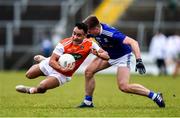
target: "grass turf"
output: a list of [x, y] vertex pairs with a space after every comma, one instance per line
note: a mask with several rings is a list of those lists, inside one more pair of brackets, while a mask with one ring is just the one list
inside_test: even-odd
[[139, 83], [154, 91], [159, 91], [163, 92], [166, 104], [166, 108], [160, 108], [152, 101], [148, 98], [130, 94], [127, 94], [120, 91], [118, 89], [116, 81], [116, 75], [106, 75], [100, 74], [96, 75], [96, 87], [93, 99], [95, 108], [91, 108], [81, 109], [75, 107], [83, 101], [84, 95], [84, 76], [77, 74], [73, 77], [72, 81], [62, 86], [48, 91], [44, 94], [40, 94], [32, 95], [19, 93], [15, 91], [15, 85], [21, 84], [31, 86], [38, 85], [41, 80], [43, 80], [43, 77], [38, 78], [33, 80], [29, 80], [25, 78], [24, 73], [26, 72], [19, 72], [8, 71], [4, 72], [0, 72], [0, 117], [10, 117], [14, 116], [19, 117], [46, 117], [44, 116], [59, 117], [120, 117], [118, 116], [139, 117], [141, 116], [146, 117], [162, 117], [173, 117], [180, 116], [180, 87], [179, 85], [180, 81], [180, 77], [175, 79], [170, 76], [163, 76], [159, 77], [148, 75], [143, 76], [139, 75], [131, 75], [131, 83]]

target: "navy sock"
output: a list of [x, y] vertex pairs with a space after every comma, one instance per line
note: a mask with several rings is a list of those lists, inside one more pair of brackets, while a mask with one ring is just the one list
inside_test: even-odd
[[154, 92], [150, 91], [149, 95], [147, 96], [150, 98], [152, 98], [154, 94]]
[[92, 96], [90, 96], [86, 95], [85, 98], [85, 100], [92, 101]]

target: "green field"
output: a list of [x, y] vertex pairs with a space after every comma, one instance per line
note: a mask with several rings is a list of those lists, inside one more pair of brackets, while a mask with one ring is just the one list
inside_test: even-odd
[[12, 116], [20, 117], [37, 117], [41, 116], [43, 117], [47, 116], [56, 117], [58, 116], [61, 117], [117, 117], [121, 116], [138, 117], [142, 116], [145, 117], [151, 116], [162, 117], [160, 116], [167, 117], [180, 116], [180, 78], [174, 79], [170, 76], [164, 77], [166, 76], [158, 77], [148, 75], [144, 76], [138, 75], [133, 75], [131, 81], [131, 82], [136, 83], [140, 83], [154, 91], [159, 91], [163, 92], [166, 104], [166, 108], [160, 108], [153, 102], [148, 98], [130, 94], [126, 94], [119, 91], [116, 82], [116, 75], [96, 75], [96, 87], [94, 95], [94, 102], [95, 108], [85, 109], [80, 109], [75, 107], [82, 102], [84, 95], [84, 80], [83, 75], [79, 75], [77, 74], [74, 76], [72, 81], [58, 88], [51, 90], [44, 94], [40, 94], [32, 95], [19, 93], [15, 91], [15, 86], [19, 84], [30, 85], [36, 85], [44, 78], [42, 77], [35, 80], [29, 80], [25, 78], [24, 73], [26, 72], [21, 72], [0, 72], [0, 117], [14, 117]]

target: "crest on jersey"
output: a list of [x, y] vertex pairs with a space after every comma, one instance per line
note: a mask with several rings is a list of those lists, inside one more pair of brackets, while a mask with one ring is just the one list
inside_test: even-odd
[[108, 40], [107, 37], [106, 39], [105, 37], [104, 40], [107, 44]]
[[82, 45], [81, 44], [80, 49], [84, 49], [84, 46]]

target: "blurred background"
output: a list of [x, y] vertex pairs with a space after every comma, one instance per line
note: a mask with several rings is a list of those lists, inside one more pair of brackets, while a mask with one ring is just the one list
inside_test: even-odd
[[[80, 22], [90, 14], [95, 14], [100, 20], [100, 21], [108, 24], [118, 29], [122, 32], [138, 41], [142, 52], [142, 57], [147, 69], [147, 73], [156, 75], [163, 74], [173, 74], [178, 63], [180, 48], [180, 37], [179, 39], [180, 31], [180, 0], [0, 0], [0, 70], [17, 70], [28, 69], [33, 63], [33, 56], [37, 54], [41, 54], [47, 57], [50, 56], [53, 49], [60, 40], [66, 37], [70, 37], [75, 23]], [[84, 68], [93, 57], [92, 54], [77, 72], [83, 72]], [[113, 67], [102, 72], [116, 73], [116, 68]], [[157, 62], [159, 58], [165, 62], [166, 66], [159, 66]], [[132, 65], [132, 72], [134, 72], [134, 67], [135, 63], [133, 60]], [[158, 32], [162, 35], [160, 37], [156, 36]], [[157, 39], [160, 41], [151, 41]], [[161, 53], [160, 56], [156, 53]], [[161, 52], [157, 51], [162, 50]]]

